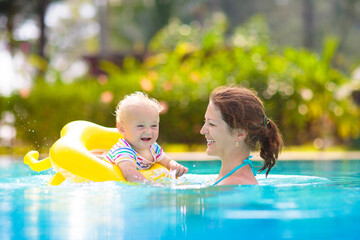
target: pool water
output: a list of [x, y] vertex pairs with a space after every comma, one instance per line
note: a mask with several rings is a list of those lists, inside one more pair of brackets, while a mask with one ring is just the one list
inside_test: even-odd
[[360, 160], [338, 161], [279, 161], [266, 180], [262, 173], [257, 176], [259, 186], [208, 186], [215, 178], [220, 166], [220, 161], [190, 162], [181, 162], [190, 169], [189, 173], [175, 181], [171, 181], [163, 186], [135, 185], [113, 182], [77, 184], [66, 182], [60, 186], [47, 187], [46, 183], [54, 172], [48, 171], [37, 173], [32, 171], [22, 163], [20, 158], [0, 157], [0, 240], [15, 239], [157, 239], [266, 239], [359, 239], [360, 231], [358, 226], [360, 222]]

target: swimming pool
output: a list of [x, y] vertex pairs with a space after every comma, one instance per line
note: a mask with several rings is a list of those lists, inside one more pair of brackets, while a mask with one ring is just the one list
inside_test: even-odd
[[359, 239], [360, 207], [360, 160], [324, 161], [279, 161], [266, 180], [262, 174], [258, 175], [260, 186], [227, 186], [205, 187], [214, 178], [220, 167], [220, 161], [197, 162], [193, 161], [182, 162], [190, 169], [190, 174], [179, 179], [180, 184], [172, 183], [162, 187], [156, 186], [137, 186], [114, 182], [79, 184], [66, 183], [60, 186], [49, 187], [44, 186], [52, 173], [48, 171], [39, 174], [30, 170], [27, 166], [23, 165], [20, 158], [0, 157], [0, 239], [87, 239], [223, 239], [227, 238], [272, 239]]

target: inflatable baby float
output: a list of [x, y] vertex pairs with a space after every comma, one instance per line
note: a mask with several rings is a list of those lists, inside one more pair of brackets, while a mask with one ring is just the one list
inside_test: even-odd
[[[113, 181], [126, 181], [123, 176], [119, 167], [96, 156], [90, 151], [101, 149], [108, 150], [117, 142], [121, 135], [116, 128], [108, 128], [86, 121], [75, 121], [69, 123], [63, 127], [60, 133], [60, 138], [50, 147], [49, 157], [38, 161], [39, 153], [36, 151], [30, 151], [24, 157], [24, 163], [28, 165], [33, 170], [38, 172], [53, 168], [56, 172], [48, 182], [48, 185], [59, 185], [66, 180], [79, 183], [92, 181], [96, 182]], [[156, 162], [149, 170], [139, 170], [147, 179], [155, 180], [168, 174], [168, 170]]]

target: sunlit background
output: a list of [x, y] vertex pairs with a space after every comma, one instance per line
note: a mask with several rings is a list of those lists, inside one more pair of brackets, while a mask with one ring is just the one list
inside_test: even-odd
[[126, 95], [139, 89], [158, 99], [165, 109], [161, 116], [161, 129], [159, 142], [176, 151], [202, 151], [203, 137], [199, 134], [209, 94], [216, 86], [233, 83], [255, 89], [264, 101], [268, 116], [278, 124], [288, 148], [295, 146], [314, 150], [339, 149], [345, 150], [360, 149], [360, 51], [358, 44], [360, 37], [360, 1], [356, 0], [257, 0], [253, 1], [237, 0], [191, 0], [158, 1], [154, 0], [0, 0], [0, 153], [23, 153], [30, 149], [37, 149], [45, 153], [59, 136], [60, 129], [68, 122], [81, 119], [107, 126], [114, 126], [114, 107]]
[[[358, 239], [360, 211], [359, 171], [360, 125], [360, 0], [8, 0], [0, 0], [0, 239], [208, 239], [233, 237], [240, 234], [252, 239]], [[169, 153], [187, 156], [181, 163], [190, 169], [188, 173], [177, 179], [171, 179], [162, 186], [145, 184], [137, 185], [111, 181], [105, 182], [73, 183], [69, 180], [58, 186], [45, 186], [55, 173], [53, 169], [36, 172], [23, 163], [23, 156], [30, 150], [37, 150], [47, 157], [50, 148], [58, 138], [61, 128], [71, 121], [84, 120], [111, 127], [115, 126], [114, 108], [124, 96], [140, 89], [158, 99], [164, 109], [161, 115], [159, 144]], [[210, 92], [216, 87], [225, 84], [236, 84], [255, 89], [264, 102], [267, 116], [278, 124], [284, 138], [286, 151], [266, 179], [264, 173], [257, 174], [258, 186], [210, 186], [219, 172], [221, 161], [197, 161], [197, 156], [204, 156], [205, 138], [199, 134]], [[262, 164], [254, 155], [254, 165], [258, 167]]]

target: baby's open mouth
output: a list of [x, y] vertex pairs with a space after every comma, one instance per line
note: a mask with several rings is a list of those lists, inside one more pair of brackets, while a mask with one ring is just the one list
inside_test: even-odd
[[152, 139], [150, 138], [141, 138], [142, 141], [150, 141]]

